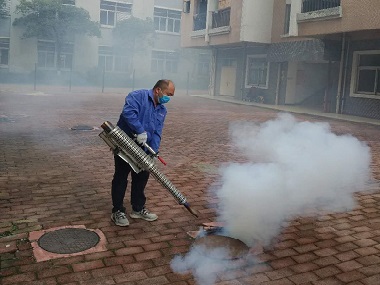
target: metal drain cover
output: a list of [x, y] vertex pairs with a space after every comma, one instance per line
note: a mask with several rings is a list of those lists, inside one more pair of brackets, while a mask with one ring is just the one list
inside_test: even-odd
[[72, 127], [71, 130], [75, 130], [84, 131], [94, 130], [94, 127], [86, 125], [79, 125]]
[[86, 229], [78, 228], [65, 228], [45, 233], [38, 241], [38, 245], [43, 249], [49, 252], [61, 254], [68, 254], [80, 252], [91, 248], [97, 245], [100, 240], [100, 238], [97, 233]]

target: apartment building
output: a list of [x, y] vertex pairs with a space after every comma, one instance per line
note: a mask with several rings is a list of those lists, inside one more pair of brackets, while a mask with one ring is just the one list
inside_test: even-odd
[[[316, 107], [322, 107], [325, 112], [334, 112], [380, 119], [380, 108], [378, 80], [380, 46], [379, 35], [380, 21], [375, 13], [380, 9], [380, 2], [375, 0], [356, 1], [352, 0], [282, 0], [275, 2], [274, 10], [282, 20], [273, 25], [273, 57], [269, 56], [268, 60], [273, 60], [280, 49], [284, 51], [282, 56], [278, 56], [277, 61], [281, 60], [283, 66], [288, 65], [286, 79], [282, 84], [284, 88], [280, 96], [285, 97], [285, 103], [288, 96], [296, 103], [315, 99]], [[317, 87], [313, 87], [316, 93], [310, 92], [310, 86], [316, 86], [320, 86], [322, 94], [318, 94]], [[313, 47], [308, 49], [298, 47], [303, 44], [307, 43]], [[310, 59], [310, 49], [313, 55], [316, 60]], [[309, 97], [302, 99], [309, 90]], [[322, 74], [325, 79], [315, 76]], [[292, 54], [291, 60], [287, 60], [290, 54]], [[288, 27], [289, 33], [283, 32]]]
[[198, 0], [190, 1], [184, 0], [184, 9], [181, 44], [186, 47], [200, 47], [213, 50], [213, 85], [210, 91], [214, 96], [231, 96], [237, 99], [245, 99], [250, 90], [254, 90], [256, 95], [260, 95], [266, 104], [281, 104], [302, 105], [328, 112], [334, 112], [380, 119], [379, 70], [380, 39], [379, 34], [380, 21], [376, 14], [380, 7], [378, 0], [261, 0]]
[[[92, 21], [100, 23], [101, 37], [76, 36], [72, 41], [65, 44], [61, 53], [61, 77], [70, 76], [79, 83], [100, 83], [104, 74], [108, 84], [123, 85], [133, 83], [145, 87], [160, 78], [171, 78], [180, 86], [191, 84], [207, 88], [209, 81], [208, 77], [209, 73], [210, 53], [206, 51], [199, 51], [195, 49], [185, 50], [180, 47], [180, 40], [182, 0], [88, 0], [64, 0], [65, 4], [83, 8], [88, 11]], [[54, 77], [56, 73], [51, 71], [57, 69], [55, 58], [56, 50], [54, 42], [44, 39], [29, 38], [25, 40], [22, 36], [24, 30], [11, 24], [18, 15], [14, 12], [20, 0], [8, 0], [7, 8], [8, 16], [0, 18], [0, 82], [16, 78], [31, 79], [36, 70], [38, 76], [48, 81], [49, 76]], [[118, 22], [131, 16], [142, 19], [151, 18], [154, 22], [156, 32], [153, 41], [131, 55], [127, 49], [118, 52], [114, 47], [113, 29], [117, 26]]]

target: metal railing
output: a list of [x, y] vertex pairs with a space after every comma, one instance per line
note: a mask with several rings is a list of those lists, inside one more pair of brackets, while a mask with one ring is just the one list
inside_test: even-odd
[[215, 11], [212, 14], [212, 28], [215, 28], [229, 26], [230, 24], [230, 16], [231, 8], [229, 7], [227, 8]]
[[302, 3], [302, 8], [301, 12], [304, 13], [310, 12], [332, 8], [341, 6], [341, 0], [303, 0]]
[[200, 14], [195, 14], [193, 17], [193, 31], [196, 31], [206, 29], [206, 18], [207, 14], [205, 13], [198, 13]]

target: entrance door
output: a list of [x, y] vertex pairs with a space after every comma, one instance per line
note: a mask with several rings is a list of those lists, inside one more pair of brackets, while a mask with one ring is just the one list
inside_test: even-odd
[[229, 96], [233, 96], [235, 95], [236, 75], [236, 67], [234, 66], [223, 66], [221, 69], [221, 76], [220, 91], [220, 95]]

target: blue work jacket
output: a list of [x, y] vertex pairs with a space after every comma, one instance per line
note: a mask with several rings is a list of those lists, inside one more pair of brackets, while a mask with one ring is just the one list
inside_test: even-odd
[[167, 112], [166, 107], [162, 104], [154, 105], [153, 90], [149, 90], [137, 90], [129, 93], [125, 100], [125, 104], [119, 119], [117, 125], [132, 138], [134, 138], [136, 134], [147, 132], [148, 137], [147, 140], [147, 144], [157, 153], [160, 145], [162, 132]]

